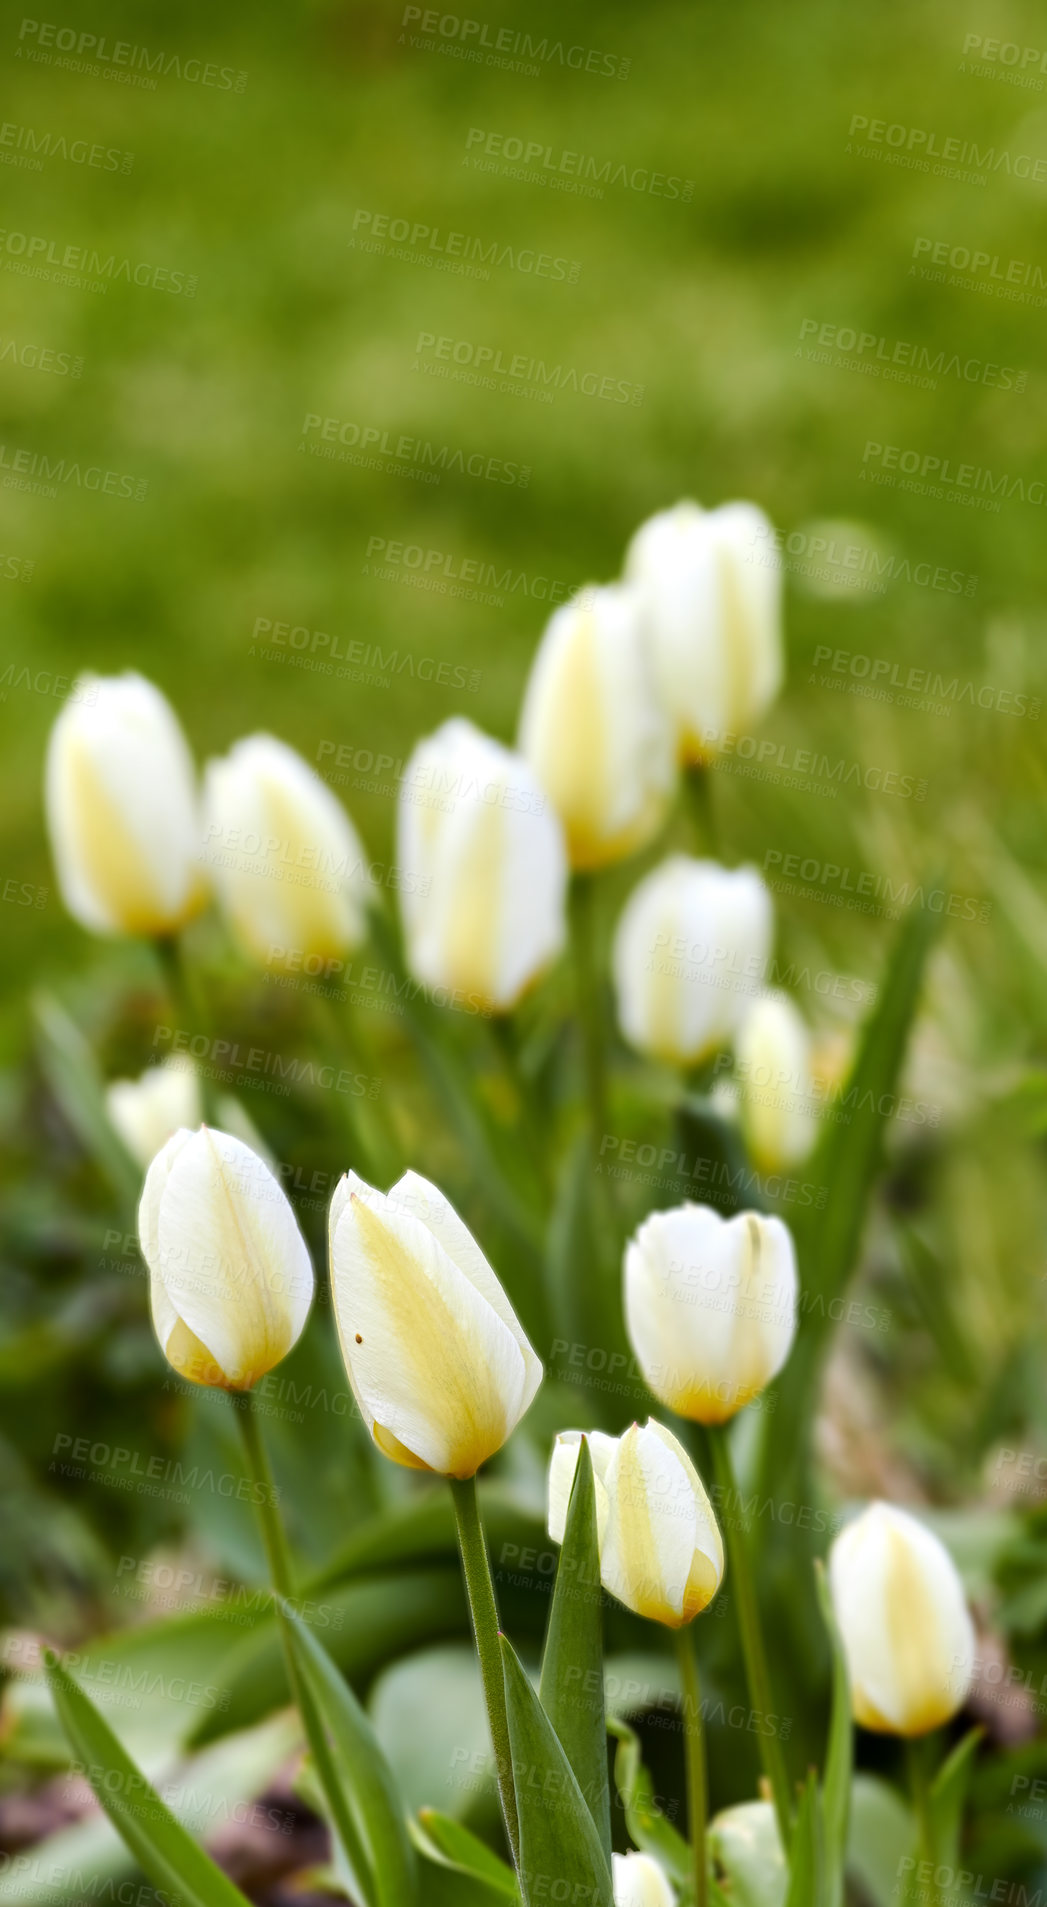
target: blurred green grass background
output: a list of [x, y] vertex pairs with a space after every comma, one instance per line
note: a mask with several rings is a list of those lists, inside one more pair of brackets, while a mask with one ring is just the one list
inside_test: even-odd
[[[144, 971], [135, 953], [88, 942], [59, 906], [44, 839], [40, 791], [44, 742], [60, 701], [23, 685], [19, 671], [141, 668], [171, 696], [201, 760], [250, 730], [271, 728], [315, 762], [322, 741], [404, 760], [417, 736], [458, 711], [509, 739], [546, 607], [521, 590], [497, 606], [383, 581], [367, 569], [374, 536], [569, 584], [614, 575], [635, 524], [677, 498], [754, 497], [786, 532], [823, 518], [863, 521], [900, 559], [978, 577], [970, 597], [900, 582], [833, 601], [788, 577], [789, 684], [760, 732], [779, 744], [927, 781], [924, 799], [717, 775], [716, 803], [727, 859], [796, 852], [902, 882], [946, 866], [950, 887], [992, 904], [988, 921], [952, 921], [937, 958], [909, 1083], [941, 1112], [933, 1132], [897, 1130], [897, 1202], [925, 1220], [942, 1280], [979, 1355], [976, 1433], [969, 1419], [970, 1378], [942, 1371], [934, 1341], [915, 1332], [894, 1347], [862, 1431], [878, 1430], [899, 1398], [903, 1429], [940, 1491], [960, 1491], [957, 1436], [972, 1462], [1003, 1432], [1042, 1412], [1034, 1370], [1043, 1339], [1041, 1113], [1046, 1026], [1042, 723], [959, 704], [945, 717], [824, 690], [813, 680], [815, 647], [829, 645], [1033, 698], [1043, 694], [1042, 510], [1011, 500], [994, 514], [863, 480], [869, 439], [1036, 479], [1044, 469], [1043, 312], [913, 275], [918, 236], [1047, 267], [1047, 189], [997, 172], [981, 187], [862, 158], [847, 143], [856, 113], [1039, 157], [1047, 152], [1046, 95], [962, 70], [969, 31], [1035, 46], [1046, 37], [1035, 6], [884, 5], [872, 13], [827, 4], [587, 8], [570, 16], [476, 0], [477, 19], [607, 51], [630, 66], [620, 80], [546, 65], [532, 78], [409, 45], [398, 5], [141, 9], [85, 0], [56, 24], [247, 72], [243, 93], [161, 76], [149, 91], [19, 57], [20, 15], [1, 29], [5, 120], [134, 153], [126, 175], [47, 157], [40, 172], [4, 164], [5, 229], [197, 276], [195, 298], [114, 282], [103, 296], [22, 275], [2, 238], [3, 338], [84, 358], [76, 380], [0, 358], [4, 445], [148, 479], [144, 502], [62, 486], [55, 500], [3, 487], [3, 550], [32, 576], [3, 579], [2, 875], [46, 892], [41, 905], [7, 904], [0, 944], [3, 1055], [15, 1070], [28, 1052], [26, 995], [41, 982], [82, 998]], [[334, 416], [532, 467], [526, 489], [447, 473], [433, 486], [301, 452], [305, 415]], [[643, 385], [639, 406], [562, 392], [550, 406], [416, 371], [423, 330]], [[351, 247], [359, 209], [580, 261], [576, 284], [497, 269], [483, 282]], [[610, 186], [592, 200], [464, 165], [473, 128], [693, 179], [687, 204]], [[943, 374], [931, 390], [809, 361], [811, 319], [1027, 372], [1021, 394]], [[388, 686], [337, 680], [251, 646], [259, 617], [479, 674], [475, 694], [396, 674]], [[883, 920], [797, 897], [778, 907], [783, 957], [876, 981], [892, 928]], [[395, 803], [365, 787], [341, 791], [374, 855], [391, 858]], [[873, 1262], [888, 1283], [895, 1269], [890, 1241], [874, 1240]], [[805, 995], [804, 1009], [831, 1030], [833, 1009]]]

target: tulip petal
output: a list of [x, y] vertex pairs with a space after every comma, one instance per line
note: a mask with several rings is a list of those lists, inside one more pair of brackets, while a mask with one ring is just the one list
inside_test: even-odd
[[634, 1611], [675, 1629], [690, 1621], [713, 1597], [722, 1574], [723, 1557], [714, 1518], [697, 1474], [679, 1443], [667, 1430], [651, 1421], [646, 1427], [632, 1426], [622, 1437], [607, 1479], [609, 1508], [601, 1562], [603, 1578], [610, 1591]]
[[553, 1445], [548, 1474], [548, 1529], [551, 1540], [559, 1544], [563, 1542], [568, 1509], [583, 1436], [588, 1439], [594, 1475], [598, 1541], [602, 1541], [607, 1519], [608, 1503], [605, 1479], [617, 1449], [618, 1439], [598, 1431], [585, 1432], [570, 1430], [558, 1433]]
[[343, 1357], [360, 1410], [377, 1438], [380, 1429], [429, 1468], [441, 1474], [468, 1477], [504, 1442], [538, 1387], [519, 1340], [494, 1303], [453, 1260], [427, 1225], [377, 1192], [348, 1190], [340, 1197], [338, 1219], [332, 1230], [332, 1288]]
[[[286, 1196], [264, 1163], [242, 1141], [204, 1127], [196, 1134], [179, 1134], [151, 1166], [141, 1207], [142, 1245], [157, 1286], [188, 1332], [203, 1345], [231, 1388], [246, 1389], [284, 1357], [302, 1331], [313, 1294], [311, 1262]], [[160, 1299], [162, 1325], [170, 1318]], [[174, 1334], [168, 1330], [167, 1345], [175, 1345]]]

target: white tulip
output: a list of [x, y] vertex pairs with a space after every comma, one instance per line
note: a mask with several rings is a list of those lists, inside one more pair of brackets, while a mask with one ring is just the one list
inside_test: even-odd
[[520, 747], [564, 824], [571, 867], [581, 870], [595, 869], [630, 855], [654, 836], [666, 813], [675, 778], [670, 727], [658, 700], [634, 593], [619, 584], [588, 589], [553, 613], [537, 651], [526, 688], [520, 724]]
[[463, 994], [474, 1010], [507, 1011], [560, 951], [565, 937], [566, 855], [560, 821], [525, 760], [461, 718], [453, 718], [415, 747], [402, 782], [398, 821], [400, 897], [410, 968], [427, 986]]
[[675, 1893], [663, 1869], [652, 1857], [641, 1852], [631, 1851], [625, 1854], [612, 1853], [612, 1868], [613, 1896], [615, 1907], [674, 1907]]
[[550, 1539], [562, 1544], [569, 1504], [583, 1436], [588, 1441], [593, 1470], [598, 1535], [601, 1539], [606, 1524], [607, 1500], [605, 1481], [607, 1471], [618, 1447], [618, 1439], [598, 1431], [583, 1432], [568, 1430], [558, 1434], [554, 1442], [548, 1473], [548, 1526]]
[[362, 1418], [378, 1447], [398, 1464], [467, 1479], [502, 1446], [532, 1402], [543, 1371], [490, 1264], [449, 1201], [428, 1181], [410, 1170], [384, 1195], [350, 1172], [337, 1186], [329, 1212], [332, 1296], [343, 1360]]
[[292, 1349], [304, 1328], [314, 1289], [310, 1259], [286, 1196], [267, 1166], [246, 1144], [228, 1134], [202, 1127], [197, 1132], [177, 1131], [150, 1164], [139, 1209], [139, 1242], [149, 1271], [153, 1324], [166, 1360], [184, 1377], [196, 1383], [232, 1390], [248, 1390]]
[[220, 898], [238, 942], [248, 958], [268, 967], [300, 966], [303, 959], [338, 958], [364, 938], [368, 884], [361, 841], [340, 803], [313, 769], [290, 747], [269, 735], [257, 734], [237, 742], [227, 756], [207, 763], [204, 786], [206, 850]]
[[607, 1501], [606, 1521], [600, 1543], [601, 1578], [606, 1589], [635, 1613], [674, 1629], [683, 1627], [705, 1608], [717, 1593], [724, 1571], [723, 1545], [713, 1509], [698, 1473], [681, 1443], [653, 1418], [644, 1427], [634, 1423], [619, 1439], [603, 1480]]
[[811, 1041], [805, 1022], [793, 1002], [783, 993], [767, 993], [758, 998], [746, 1015], [735, 1039], [735, 1059], [740, 1088], [742, 1120], [752, 1158], [762, 1171], [776, 1172], [806, 1158], [813, 1144], [816, 1128], [815, 1090], [811, 1067]]
[[637, 1049], [679, 1066], [691, 1066], [707, 1058], [732, 1038], [768, 965], [773, 942], [773, 903], [760, 875], [749, 866], [730, 871], [717, 863], [676, 854], [663, 861], [638, 883], [625, 905], [614, 936], [612, 960], [620, 1026], [626, 1039]]
[[52, 729], [47, 753], [45, 795], [47, 818], [59, 886], [65, 906], [84, 927], [99, 934], [169, 935], [179, 929], [202, 907], [207, 892], [201, 865], [201, 835], [193, 763], [175, 715], [162, 693], [139, 674], [131, 672], [115, 677], [80, 676]]
[[704, 763], [722, 750], [726, 738], [758, 720], [779, 691], [783, 675], [781, 572], [774, 550], [773, 529], [763, 512], [753, 503], [731, 502], [708, 512], [693, 502], [683, 502], [647, 520], [634, 535], [626, 557], [626, 577], [639, 592], [662, 698], [673, 719], [681, 760]]
[[950, 1719], [962, 1705], [970, 1688], [974, 1663], [974, 1633], [959, 1575], [943, 1543], [913, 1515], [892, 1505], [876, 1501], [836, 1537], [829, 1555], [829, 1586], [850, 1675], [854, 1718], [867, 1729], [909, 1737], [921, 1736]]
[[764, 1389], [786, 1362], [796, 1329], [798, 1285], [792, 1237], [782, 1220], [746, 1211], [726, 1220], [711, 1207], [688, 1203], [649, 1215], [627, 1246], [624, 1270], [624, 1301], [628, 1334], [643, 1375], [652, 1392], [678, 1415], [705, 1424], [723, 1424]]
[[147, 1069], [136, 1079], [118, 1079], [107, 1085], [105, 1096], [110, 1121], [132, 1155], [144, 1167], [148, 1167], [155, 1155], [177, 1129], [197, 1126], [203, 1116], [198, 1076], [191, 1063], [182, 1064], [176, 1059], [168, 1059], [161, 1065]]

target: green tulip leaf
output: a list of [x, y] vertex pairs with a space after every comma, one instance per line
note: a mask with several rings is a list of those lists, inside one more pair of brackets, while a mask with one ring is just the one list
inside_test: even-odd
[[135, 1858], [155, 1886], [178, 1899], [181, 1907], [250, 1907], [243, 1894], [192, 1839], [122, 1747], [102, 1716], [51, 1652], [46, 1653], [45, 1666], [55, 1705], [77, 1759], [83, 1764], [99, 1802]]
[[602, 1645], [603, 1596], [597, 1536], [595, 1483], [588, 1440], [583, 1437], [572, 1487], [542, 1662], [539, 1695], [588, 1804], [609, 1866], [611, 1857], [611, 1824]]
[[485, 1843], [460, 1822], [434, 1809], [422, 1809], [418, 1818], [427, 1851], [433, 1850], [460, 1873], [467, 1874], [483, 1884], [484, 1888], [502, 1902], [519, 1903], [520, 1897], [518, 1884], [513, 1870]]
[[587, 1902], [587, 1907], [613, 1907], [610, 1869], [586, 1801], [555, 1730], [505, 1636], [500, 1637], [512, 1764], [519, 1819], [521, 1879], [525, 1903], [541, 1902], [559, 1897]]
[[823, 1779], [823, 1821], [829, 1897], [833, 1907], [843, 1907], [843, 1876], [848, 1833], [853, 1760], [853, 1735], [849, 1679], [846, 1660], [823, 1566], [819, 1560], [815, 1565], [818, 1599], [832, 1651], [832, 1687], [830, 1721]]
[[[319, 1640], [285, 1602], [282, 1609], [286, 1641], [305, 1700], [303, 1714], [325, 1796], [352, 1868], [374, 1907], [410, 1907], [417, 1899], [417, 1863], [394, 1778], [367, 1715]], [[314, 1738], [316, 1717], [329, 1740], [329, 1750]]]
[[643, 1762], [639, 1738], [628, 1724], [617, 1718], [608, 1718], [608, 1730], [619, 1742], [615, 1758], [615, 1780], [622, 1803], [629, 1833], [637, 1848], [660, 1861], [673, 1880], [684, 1887], [689, 1884], [692, 1872], [691, 1854], [688, 1844], [657, 1806], [652, 1779]]
[[912, 1813], [892, 1786], [877, 1776], [857, 1774], [852, 1785], [847, 1861], [847, 1871], [875, 1907], [897, 1907], [901, 1863], [912, 1856], [915, 1829]]
[[785, 1907], [828, 1907], [829, 1897], [827, 1883], [821, 1798], [815, 1774], [811, 1770], [801, 1792], [790, 1852], [790, 1875]]
[[936, 1860], [955, 1868], [959, 1861], [962, 1814], [973, 1769], [974, 1756], [985, 1732], [981, 1726], [971, 1728], [955, 1747], [940, 1768], [931, 1784], [928, 1796]]

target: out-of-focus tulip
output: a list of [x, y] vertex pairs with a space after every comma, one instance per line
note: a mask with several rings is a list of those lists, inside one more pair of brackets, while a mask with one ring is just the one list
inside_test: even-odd
[[600, 1545], [601, 1577], [607, 1590], [636, 1613], [676, 1630], [693, 1620], [714, 1598], [724, 1574], [724, 1548], [713, 1510], [698, 1473], [682, 1445], [666, 1428], [651, 1418], [645, 1426], [634, 1424], [620, 1438], [603, 1480], [607, 1501], [606, 1521]]
[[730, 1041], [750, 1003], [754, 987], [766, 971], [773, 940], [773, 906], [765, 883], [752, 867], [729, 870], [712, 861], [673, 854], [641, 880], [626, 902], [615, 933], [612, 957], [620, 1026], [626, 1039], [639, 1050], [680, 1066], [696, 1064]]
[[303, 1330], [314, 1291], [310, 1259], [286, 1196], [267, 1166], [246, 1144], [228, 1134], [203, 1127], [195, 1132], [180, 1130], [171, 1137], [149, 1166], [139, 1210], [139, 1241], [149, 1272], [153, 1325], [167, 1360], [182, 1376], [196, 1383], [237, 1391], [248, 1390], [290, 1351]]
[[773, 1801], [768, 1799], [743, 1802], [720, 1811], [709, 1824], [708, 1841], [717, 1863], [724, 1868], [739, 1899], [759, 1901], [762, 1907], [784, 1907], [789, 1881], [789, 1874]]
[[959, 1575], [944, 1545], [916, 1517], [892, 1505], [876, 1501], [843, 1530], [831, 1546], [828, 1581], [850, 1675], [854, 1718], [867, 1729], [908, 1737], [923, 1735], [949, 1720], [963, 1704], [970, 1687], [974, 1661], [974, 1633]]
[[594, 1479], [598, 1534], [601, 1538], [606, 1523], [607, 1503], [605, 1483], [606, 1473], [618, 1447], [618, 1439], [598, 1431], [583, 1432], [568, 1430], [558, 1434], [554, 1442], [548, 1474], [548, 1525], [550, 1538], [557, 1543], [563, 1543], [567, 1514], [583, 1436], [589, 1443]]
[[643, 1375], [652, 1392], [678, 1415], [708, 1425], [724, 1423], [760, 1393], [784, 1365], [795, 1334], [798, 1285], [792, 1237], [782, 1220], [746, 1211], [726, 1220], [711, 1207], [688, 1203], [649, 1215], [627, 1246], [624, 1270], [624, 1298], [628, 1334]]
[[565, 937], [566, 856], [560, 821], [526, 761], [461, 718], [453, 718], [416, 746], [402, 782], [398, 826], [401, 908], [411, 969], [429, 987], [463, 995], [474, 1010], [506, 1011], [559, 952]]
[[311, 767], [288, 745], [264, 733], [239, 740], [227, 756], [207, 763], [204, 788], [206, 852], [218, 892], [238, 943], [249, 959], [271, 968], [300, 967], [303, 961], [339, 958], [364, 937], [368, 882], [362, 845], [341, 804]]
[[201, 908], [207, 893], [201, 865], [201, 832], [192, 759], [176, 718], [162, 692], [140, 675], [131, 672], [115, 677], [81, 676], [52, 729], [47, 756], [45, 788], [47, 819], [59, 885], [65, 906], [86, 929], [105, 934], [171, 935]]
[[106, 1089], [106, 1106], [110, 1121], [132, 1155], [143, 1167], [147, 1167], [172, 1134], [180, 1128], [192, 1128], [199, 1124], [202, 1112], [198, 1075], [190, 1062], [182, 1064], [176, 1059], [148, 1069], [136, 1079], [121, 1079], [111, 1082]]
[[466, 1479], [502, 1446], [532, 1402], [543, 1371], [492, 1268], [452, 1205], [432, 1183], [410, 1170], [384, 1195], [350, 1172], [337, 1186], [330, 1211], [330, 1252], [333, 1301], [343, 1360], [362, 1417], [378, 1447], [400, 1465]]
[[758, 720], [780, 689], [783, 673], [781, 573], [769, 520], [755, 504], [735, 501], [708, 511], [686, 500], [646, 521], [634, 535], [626, 557], [626, 577], [638, 591], [653, 653], [661, 696], [674, 721], [680, 758], [691, 763], [705, 763], [722, 750], [726, 739]]
[[613, 1896], [615, 1907], [674, 1907], [675, 1893], [663, 1869], [652, 1857], [641, 1852], [631, 1851], [625, 1854], [612, 1854], [612, 1868]]
[[752, 1157], [761, 1170], [773, 1173], [803, 1160], [811, 1150], [816, 1130], [815, 1090], [811, 1067], [811, 1041], [805, 1022], [793, 1002], [783, 993], [766, 993], [747, 1012], [735, 1040], [735, 1057], [740, 1090], [742, 1119]]
[[553, 613], [536, 654], [525, 693], [520, 728], [520, 747], [564, 824], [571, 867], [590, 871], [628, 856], [653, 836], [664, 818], [674, 782], [671, 730], [658, 700], [635, 595], [621, 584], [588, 589]]

